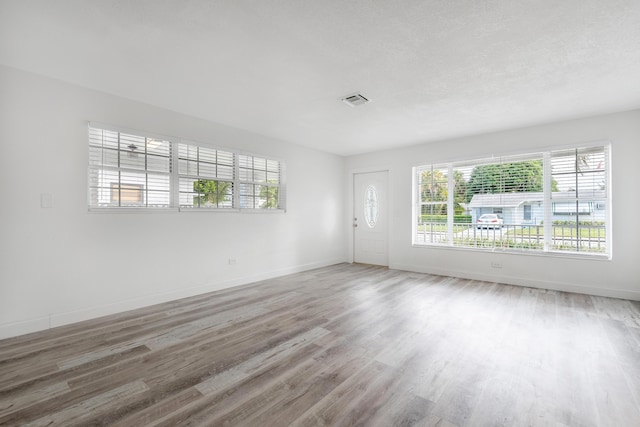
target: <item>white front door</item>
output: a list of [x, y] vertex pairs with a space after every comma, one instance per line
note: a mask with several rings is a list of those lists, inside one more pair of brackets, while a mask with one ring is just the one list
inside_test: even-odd
[[354, 240], [354, 262], [388, 266], [388, 207], [387, 187], [388, 171], [364, 173], [354, 174], [354, 209], [353, 218]]

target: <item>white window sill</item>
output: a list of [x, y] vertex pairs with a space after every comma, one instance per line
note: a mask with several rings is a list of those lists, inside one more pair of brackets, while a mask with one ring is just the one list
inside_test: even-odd
[[282, 214], [286, 213], [286, 209], [242, 209], [220, 208], [177, 208], [173, 207], [169, 208], [155, 208], [133, 207], [129, 208], [125, 207], [89, 207], [87, 212], [98, 214], [157, 214], [180, 213], [196, 214], [211, 213], [229, 213], [252, 214]]

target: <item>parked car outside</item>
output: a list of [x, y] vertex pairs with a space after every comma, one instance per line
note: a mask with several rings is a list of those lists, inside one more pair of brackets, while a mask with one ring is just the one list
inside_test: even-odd
[[477, 221], [477, 228], [502, 228], [503, 224], [503, 219], [499, 215], [495, 214], [483, 214]]

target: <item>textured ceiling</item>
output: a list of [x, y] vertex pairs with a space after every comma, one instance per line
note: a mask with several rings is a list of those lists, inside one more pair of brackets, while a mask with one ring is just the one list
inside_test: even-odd
[[[640, 107], [640, 0], [485, 0], [252, 0], [55, 0], [0, 0], [0, 63], [202, 118], [341, 155], [347, 155], [447, 138], [630, 109]], [[340, 102], [339, 97], [358, 91], [374, 101], [354, 109]]]

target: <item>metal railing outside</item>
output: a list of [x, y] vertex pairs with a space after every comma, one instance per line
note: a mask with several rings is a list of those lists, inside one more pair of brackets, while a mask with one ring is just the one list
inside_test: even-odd
[[[516, 224], [504, 224], [500, 225], [471, 223], [453, 223], [453, 246], [481, 248], [499, 248], [521, 250], [544, 251], [544, 225]], [[552, 224], [552, 234], [550, 250], [589, 253], [606, 253], [606, 230], [604, 225], [596, 224], [570, 223]], [[440, 222], [419, 222], [417, 229], [416, 244], [450, 244], [447, 224]]]

